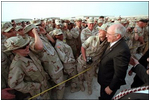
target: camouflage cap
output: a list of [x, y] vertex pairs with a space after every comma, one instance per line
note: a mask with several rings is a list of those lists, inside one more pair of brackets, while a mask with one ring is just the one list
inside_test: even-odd
[[5, 30], [4, 31], [4, 32], [8, 32], [13, 28], [15, 27], [11, 26]]
[[74, 24], [75, 23], [74, 20], [69, 20], [71, 21], [69, 22]]
[[54, 21], [52, 19], [48, 19], [47, 21]]
[[37, 26], [41, 24], [41, 20], [37, 20], [39, 21], [35, 21], [37, 22], [33, 24], [36, 26]]
[[128, 26], [129, 27], [135, 27], [135, 26], [134, 22], [130, 22]]
[[103, 24], [102, 26], [97, 29], [102, 30], [107, 31], [107, 30], [110, 25], [108, 24]]
[[80, 18], [76, 18], [76, 21], [82, 21], [82, 19]]
[[23, 29], [23, 27], [21, 26], [16, 26], [15, 29], [17, 31], [21, 29]]
[[61, 20], [56, 19], [55, 22], [56, 25], [62, 25]]
[[15, 37], [11, 37], [7, 39], [4, 43], [5, 48], [6, 46], [6, 50], [4, 50], [4, 52], [8, 52], [9, 51], [18, 49], [25, 46], [26, 45], [30, 42], [30, 41], [29, 37], [24, 37], [24, 38], [21, 36], [13, 36]]
[[94, 23], [94, 19], [89, 19], [88, 18], [87, 23]]
[[94, 21], [98, 21], [98, 19], [96, 18], [94, 18]]
[[124, 19], [121, 19], [120, 23], [126, 23], [128, 22]]
[[53, 32], [54, 37], [55, 35], [59, 35], [63, 34], [62, 30], [60, 29], [55, 29]]
[[87, 21], [84, 19], [81, 21], [85, 23]]
[[98, 23], [103, 23], [103, 20], [102, 19], [98, 19]]
[[30, 24], [26, 26], [24, 30], [25, 35], [27, 33], [34, 28], [35, 28], [37, 27], [33, 24]]
[[2, 30], [3, 32], [7, 32], [11, 30], [13, 27], [11, 24], [12, 23], [7, 22], [2, 25]]

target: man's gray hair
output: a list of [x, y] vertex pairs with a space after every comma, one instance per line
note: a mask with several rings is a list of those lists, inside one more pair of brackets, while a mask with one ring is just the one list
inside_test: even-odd
[[121, 24], [113, 24], [116, 25], [115, 29], [115, 33], [118, 34], [120, 34], [123, 38], [125, 36], [126, 32], [126, 28]]

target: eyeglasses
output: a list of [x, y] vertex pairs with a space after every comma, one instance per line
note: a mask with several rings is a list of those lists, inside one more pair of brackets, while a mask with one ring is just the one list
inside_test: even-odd
[[23, 47], [19, 48], [20, 49], [26, 49], [26, 48], [29, 44], [29, 43]]

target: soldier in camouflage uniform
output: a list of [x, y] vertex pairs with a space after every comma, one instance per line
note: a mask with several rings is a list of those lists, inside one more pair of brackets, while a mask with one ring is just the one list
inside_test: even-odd
[[[91, 95], [92, 93], [92, 86], [91, 88], [94, 73], [98, 63], [99, 63], [100, 60], [103, 53], [108, 45], [108, 43], [106, 37], [106, 31], [109, 26], [108, 24], [106, 24], [102, 25], [99, 29], [99, 33], [98, 36], [90, 36], [82, 45], [81, 50], [82, 54], [78, 57], [78, 61], [77, 68], [78, 73], [82, 72], [83, 71], [87, 68], [91, 67], [91, 69], [84, 74], [79, 75], [79, 80], [81, 91], [84, 91], [85, 89], [84, 85], [83, 84], [83, 79], [85, 74], [85, 78], [87, 82], [88, 88], [88, 94]], [[93, 62], [90, 65], [87, 59], [87, 57], [91, 57]]]
[[14, 94], [11, 94], [9, 91], [13, 92], [11, 91], [14, 89], [10, 88], [9, 89], [8, 82], [8, 78], [9, 68], [12, 61], [14, 57], [14, 54], [11, 52], [2, 52], [7, 49], [6, 48], [4, 45], [4, 44], [8, 37], [12, 37], [14, 34], [13, 35], [14, 31], [15, 30], [11, 30], [14, 29], [11, 25], [10, 23], [4, 23], [2, 26], [2, 31], [1, 29], [2, 34], [1, 41], [1, 51], [2, 49], [1, 54], [1, 68], [2, 66], [1, 71], [2, 71], [1, 74], [1, 83], [2, 93], [1, 91], [2, 97], [1, 95], [2, 99], [8, 100], [12, 99], [16, 99]]
[[15, 94], [10, 93], [10, 90], [12, 93], [13, 89], [11, 88], [9, 88], [8, 83], [8, 79], [9, 67], [11, 63], [10, 59], [8, 59], [7, 55], [3, 52], [4, 48], [3, 43], [2, 45], [1, 49], [2, 47], [1, 56], [1, 90], [2, 88], [1, 95], [1, 99], [4, 100], [2, 99], [8, 100], [15, 99]]
[[148, 20], [146, 18], [145, 20], [147, 23], [146, 27], [144, 27], [144, 32], [145, 30], [144, 35], [144, 42], [146, 43], [143, 53], [144, 55], [145, 53], [149, 48], [149, 27]]
[[81, 45], [81, 37], [80, 39], [81, 35], [81, 31], [85, 28], [81, 26], [82, 20], [81, 18], [77, 18], [76, 21], [75, 31], [76, 29], [78, 32], [78, 38], [76, 39], [77, 41], [76, 45], [77, 47], [77, 55], [79, 56], [80, 55]]
[[97, 31], [98, 34], [98, 19], [96, 18], [94, 18], [94, 25], [93, 29]]
[[76, 31], [74, 27], [73, 29], [74, 23], [70, 22], [68, 26], [69, 31], [70, 32], [66, 34], [66, 41], [68, 45], [72, 48], [73, 54], [76, 60], [78, 56], [77, 53], [77, 48], [76, 44], [77, 42], [76, 38], [77, 38], [79, 33], [78, 33], [77, 29]]
[[135, 26], [134, 27], [133, 23], [130, 23], [127, 29], [126, 28], [126, 33], [124, 37], [127, 44], [128, 44], [129, 48], [129, 49], [133, 47], [131, 38], [132, 38], [134, 34], [133, 30]]
[[97, 28], [102, 26], [104, 22], [102, 19], [98, 19], [98, 24]]
[[[144, 20], [138, 19], [136, 20], [138, 20], [136, 25], [134, 29], [134, 36], [132, 38], [132, 44], [134, 47], [131, 52], [131, 53], [134, 57], [137, 52], [138, 47], [141, 48], [139, 46], [142, 44], [144, 44], [144, 38], [143, 40], [144, 31], [143, 27], [147, 26], [146, 25], [143, 21]], [[137, 57], [134, 58], [139, 59]]]
[[66, 38], [68, 33], [69, 35], [68, 23], [63, 23], [63, 30], [62, 28], [63, 36], [63, 42], [67, 43], [66, 42]]
[[[6, 40], [5, 44], [4, 44], [7, 49], [4, 51], [11, 51], [16, 54], [11, 64], [9, 69], [8, 84], [10, 87], [11, 88], [15, 89], [23, 93], [29, 94], [30, 97], [40, 93], [44, 91], [50, 87], [47, 81], [49, 79], [46, 77], [47, 73], [43, 70], [43, 68], [40, 61], [29, 49], [29, 45], [30, 39], [26, 37], [26, 38], [21, 37], [23, 36], [15, 36], [17, 37], [12, 37]], [[35, 99], [50, 99], [50, 96], [48, 92], [47, 92], [43, 94], [42, 94]]]
[[52, 19], [48, 19], [47, 21], [46, 30], [47, 34], [48, 33], [53, 30], [53, 25], [52, 21], [54, 21]]
[[[50, 37], [51, 35], [53, 39], [54, 37], [54, 30], [58, 29], [62, 29], [62, 25], [61, 20], [57, 19], [55, 21], [55, 27], [52, 32], [51, 30], [49, 33]], [[64, 36], [65, 36], [65, 35], [64, 34]]]
[[[61, 30], [60, 29], [56, 29], [54, 34], [57, 40], [56, 41], [55, 48], [59, 56], [59, 57], [61, 60], [64, 66], [64, 73], [68, 74], [69, 77], [72, 77], [76, 75], [77, 74], [76, 65], [76, 61], [73, 55], [73, 53], [71, 47], [64, 42], [63, 41], [63, 34]], [[70, 91], [73, 92], [75, 92], [81, 90], [77, 87], [78, 83], [78, 77], [74, 78], [71, 80], [71, 87]]]
[[[58, 84], [64, 81], [63, 72], [62, 73], [63, 66], [55, 50], [51, 44], [50, 44], [49, 40], [53, 42], [54, 42], [49, 34], [46, 33], [45, 29], [39, 26], [39, 31], [40, 29], [39, 36], [42, 42], [41, 43], [43, 44], [43, 48], [42, 51], [39, 51], [35, 50], [33, 46], [30, 47], [31, 50], [35, 52], [33, 53], [36, 54], [38, 58], [39, 58], [42, 63], [45, 70], [56, 84]], [[56, 91], [57, 95], [57, 99], [63, 99], [63, 96], [65, 88], [65, 84], [61, 84], [63, 85], [60, 85], [56, 88], [57, 92]], [[35, 26], [34, 25], [30, 25], [25, 28], [25, 33], [28, 33], [30, 35], [35, 33], [34, 30]], [[34, 43], [34, 39], [35, 40], [32, 36], [31, 38], [31, 43]]]
[[[12, 25], [9, 23], [5, 23], [2, 27], [2, 39], [1, 43], [2, 41], [1, 46], [2, 51], [6, 49], [6, 47], [4, 45], [4, 41], [5, 43], [6, 39], [11, 37], [16, 36], [16, 32]], [[12, 61], [14, 57], [14, 54], [13, 53], [9, 51], [10, 52], [5, 52], [5, 56], [6, 55], [8, 60], [6, 60], [10, 62], [6, 65], [9, 66], [10, 66], [10, 64]]]
[[15, 28], [17, 35], [25, 36], [23, 27], [21, 26], [16, 26]]
[[88, 27], [87, 26], [85, 18], [84, 20], [83, 18], [81, 26], [84, 28]]
[[81, 35], [81, 42], [84, 43], [90, 36], [94, 36], [98, 33], [97, 30], [93, 29], [94, 27], [94, 20], [92, 19], [88, 19], [87, 24], [88, 22], [88, 27], [82, 30]]

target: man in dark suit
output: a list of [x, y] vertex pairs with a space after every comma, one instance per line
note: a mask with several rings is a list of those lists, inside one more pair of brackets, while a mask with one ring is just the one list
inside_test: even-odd
[[[139, 59], [139, 63], [144, 66], [145, 69], [148, 69], [148, 63], [147, 58], [149, 58], [149, 50], [147, 50], [147, 52]], [[145, 83], [139, 78], [142, 78], [137, 75], [135, 75], [133, 82], [131, 85], [131, 88], [133, 88], [141, 86]], [[134, 73], [135, 71], [133, 67], [130, 71], [131, 75], [130, 73], [131, 76], [133, 71]]]
[[126, 31], [125, 27], [120, 24], [113, 24], [108, 28], [106, 38], [107, 36], [107, 41], [110, 42], [110, 47], [106, 50], [101, 59], [101, 61], [99, 65], [98, 80], [98, 82], [101, 86], [100, 95], [99, 99], [107, 100], [112, 99], [112, 98], [117, 90], [119, 89], [121, 85], [126, 84], [125, 82], [125, 78], [128, 67], [128, 66], [130, 59], [131, 54], [130, 53], [129, 48], [124, 39], [125, 38], [123, 38], [126, 32]]
[[138, 60], [134, 59], [136, 58], [131, 57], [130, 62], [131, 65], [133, 65], [134, 72], [136, 73], [140, 80], [141, 79], [143, 83], [143, 85], [138, 87], [127, 90], [122, 91], [114, 97], [114, 100], [118, 99], [123, 100], [128, 100], [126, 99], [135, 100], [148, 100], [149, 98], [149, 70], [146, 69], [143, 65], [138, 62]]

